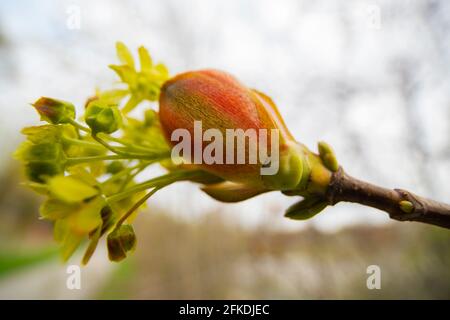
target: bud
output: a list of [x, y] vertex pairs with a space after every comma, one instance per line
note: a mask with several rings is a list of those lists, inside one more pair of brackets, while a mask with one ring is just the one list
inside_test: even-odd
[[301, 146], [293, 142], [288, 142], [281, 147], [279, 158], [279, 171], [274, 175], [261, 176], [266, 186], [271, 189], [282, 190], [288, 190], [297, 187], [300, 183], [303, 176], [303, 171], [308, 168], [304, 168], [305, 158], [303, 154]]
[[112, 133], [119, 129], [122, 123], [121, 114], [116, 105], [109, 105], [103, 101], [99, 100], [95, 100], [90, 102], [86, 110], [85, 119], [86, 123], [91, 129], [94, 134], [102, 132], [105, 133]]
[[[271, 137], [271, 129], [278, 129], [280, 152], [285, 149], [288, 142], [294, 142], [293, 138], [283, 121], [273, 101], [263, 93], [247, 88], [231, 75], [222, 71], [212, 70], [202, 70], [180, 74], [166, 82], [161, 89], [160, 101], [160, 120], [163, 131], [170, 144], [175, 144], [170, 138], [175, 130], [180, 128], [188, 130], [192, 138], [195, 136], [194, 121], [201, 121], [203, 131], [210, 129], [218, 129], [226, 138], [226, 129], [239, 129], [245, 132], [249, 129], [256, 130], [258, 150], [260, 146], [260, 135], [261, 129], [265, 129], [267, 133], [267, 141], [265, 147], [270, 151]], [[267, 186], [261, 175], [262, 160], [258, 159], [257, 164], [244, 163], [246, 164], [231, 164], [227, 163], [199, 164], [201, 168], [226, 180], [257, 186]], [[294, 170], [292, 177], [293, 182], [287, 182], [290, 186], [296, 183], [302, 174], [301, 167], [301, 155], [278, 161], [282, 167], [278, 168], [283, 171], [283, 176], [290, 176], [290, 170]], [[248, 161], [249, 149], [249, 144], [246, 138], [245, 153]], [[234, 155], [238, 154], [236, 139], [234, 145]], [[191, 139], [191, 150], [194, 150], [194, 139]], [[208, 143], [202, 143], [202, 154]], [[275, 182], [267, 187], [278, 186]], [[227, 151], [224, 145], [224, 160]]]
[[31, 161], [26, 164], [25, 167], [27, 177], [32, 181], [37, 182], [45, 182], [45, 177], [55, 176], [64, 172], [64, 166], [60, 163], [45, 161]]
[[41, 120], [43, 120], [53, 124], [59, 124], [66, 123], [75, 118], [75, 109], [74, 105], [68, 102], [51, 98], [46, 97], [42, 97], [33, 104], [33, 106], [38, 112], [41, 117]]
[[339, 169], [339, 165], [334, 152], [330, 145], [322, 141], [318, 143], [318, 148], [320, 157], [327, 168], [332, 171], [335, 172]]
[[124, 168], [124, 166], [122, 162], [120, 161], [112, 161], [112, 162], [108, 164], [106, 168], [106, 172], [111, 174], [115, 174], [123, 170]]
[[25, 161], [58, 161], [63, 159], [63, 151], [61, 145], [58, 143], [41, 143], [39, 144], [35, 144], [29, 145], [22, 155], [22, 159]]
[[412, 202], [405, 200], [401, 201], [400, 200], [399, 205], [401, 210], [406, 213], [412, 213], [414, 210], [414, 206]]
[[26, 173], [30, 180], [38, 182], [43, 182], [46, 176], [53, 176], [64, 172], [65, 156], [61, 144], [57, 143], [42, 143], [40, 144], [28, 145], [25, 149], [21, 151], [20, 158], [26, 162]]
[[134, 249], [136, 245], [136, 237], [132, 225], [121, 225], [119, 228], [115, 229], [108, 235], [107, 239], [107, 243], [109, 259], [112, 261], [118, 262], [126, 258], [128, 252]]

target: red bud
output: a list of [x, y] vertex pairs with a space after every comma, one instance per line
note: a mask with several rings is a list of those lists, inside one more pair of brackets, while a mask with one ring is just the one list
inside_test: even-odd
[[[261, 93], [246, 87], [230, 74], [215, 70], [201, 70], [180, 74], [169, 80], [162, 87], [160, 98], [160, 120], [165, 134], [169, 141], [175, 129], [187, 129], [191, 136], [191, 147], [194, 151], [194, 121], [201, 121], [203, 132], [209, 129], [218, 129], [224, 137], [223, 150], [224, 163], [226, 150], [225, 145], [226, 129], [255, 129], [259, 140], [259, 129], [267, 129], [267, 150], [270, 150], [270, 129], [279, 129], [281, 150], [285, 141], [294, 140], [285, 125], [275, 105], [270, 98]], [[248, 164], [248, 142], [246, 142], [246, 164], [201, 164], [202, 168], [227, 180], [257, 184], [261, 184], [260, 161], [256, 164]], [[202, 151], [210, 142], [202, 142]], [[174, 145], [179, 142], [169, 142]]]

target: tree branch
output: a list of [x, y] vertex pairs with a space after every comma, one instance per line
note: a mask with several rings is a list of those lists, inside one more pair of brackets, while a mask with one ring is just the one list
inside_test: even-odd
[[[439, 226], [450, 229], [450, 205], [421, 197], [403, 189], [389, 189], [377, 186], [357, 179], [350, 176], [340, 167], [338, 171], [333, 174], [329, 187], [326, 194], [326, 198], [331, 206], [341, 201], [357, 203], [379, 209], [388, 213], [391, 219], [402, 221], [416, 221]], [[409, 201], [412, 205], [411, 210], [402, 210], [400, 206], [400, 201]]]

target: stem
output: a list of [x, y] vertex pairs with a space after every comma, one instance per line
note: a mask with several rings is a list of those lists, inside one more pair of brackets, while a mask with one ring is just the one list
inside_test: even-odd
[[62, 137], [63, 141], [69, 144], [71, 144], [85, 147], [99, 150], [104, 150], [104, 148], [93, 142], [91, 142], [83, 140], [76, 139], [64, 137]]
[[129, 172], [128, 175], [123, 182], [119, 190], [119, 192], [122, 192], [135, 177], [145, 169], [145, 166], [141, 166], [133, 173]]
[[130, 158], [133, 154], [126, 152], [120, 150], [110, 145], [102, 139], [97, 136], [96, 134], [92, 134], [91, 137], [107, 149], [119, 155], [130, 156]]
[[139, 159], [153, 161], [158, 161], [166, 158], [169, 156], [166, 154], [155, 155], [137, 154], [133, 154], [129, 155], [112, 155], [98, 156], [84, 157], [68, 158], [66, 164], [69, 166], [78, 164], [83, 163], [98, 161], [107, 160], [132, 160]]
[[119, 201], [135, 193], [146, 190], [152, 188], [161, 188], [175, 182], [194, 178], [198, 176], [201, 176], [202, 172], [200, 171], [193, 170], [191, 171], [181, 171], [169, 173], [146, 181], [142, 183], [133, 186], [127, 189], [122, 192], [109, 196], [107, 199], [108, 202], [112, 202]]
[[70, 119], [68, 120], [70, 124], [82, 131], [89, 133], [91, 132], [90, 128], [86, 127], [82, 125], [76, 121], [72, 119]]
[[92, 138], [98, 142], [103, 146], [114, 153], [132, 158], [135, 158], [144, 155], [148, 155], [152, 153], [152, 152], [155, 153], [151, 150], [144, 150], [145, 153], [136, 153], [124, 151], [119, 148], [112, 146], [102, 139], [95, 134], [91, 134]]
[[125, 169], [113, 175], [108, 179], [101, 183], [104, 185], [115, 181], [119, 179], [125, 175], [127, 175], [134, 170], [140, 168], [138, 169], [143, 169], [147, 166], [151, 164], [151, 162], [146, 162], [144, 163], [140, 163], [132, 167], [128, 168]]
[[[450, 205], [421, 197], [403, 189], [389, 189], [377, 186], [354, 178], [345, 173], [342, 168], [333, 174], [326, 194], [326, 198], [331, 206], [341, 201], [357, 203], [379, 209], [388, 213], [391, 219], [402, 221], [415, 221], [439, 226], [450, 229]], [[412, 205], [412, 209], [407, 212], [402, 210], [400, 207], [400, 201], [409, 201]]]
[[132, 94], [129, 99], [126, 103], [122, 110], [123, 113], [126, 114], [135, 108], [135, 107], [143, 100], [136, 97], [136, 96]]
[[103, 156], [93, 156], [83, 157], [67, 158], [67, 160], [66, 164], [69, 166], [85, 163], [98, 161], [109, 160], [119, 160], [130, 159], [129, 157], [125, 157], [121, 155], [105, 155]]
[[148, 152], [154, 152], [157, 150], [146, 147], [137, 145], [123, 140], [122, 139], [113, 137], [109, 135], [102, 135], [102, 138], [107, 139], [107, 140], [119, 143], [128, 148], [133, 149], [137, 151]]
[[136, 210], [147, 200], [155, 193], [159, 190], [159, 188], [155, 188], [149, 192], [131, 207], [120, 219], [117, 223], [115, 229], [119, 228], [128, 217]]

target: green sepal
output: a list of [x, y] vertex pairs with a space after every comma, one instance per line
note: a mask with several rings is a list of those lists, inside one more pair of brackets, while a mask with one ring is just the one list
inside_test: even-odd
[[285, 217], [296, 220], [306, 220], [311, 218], [320, 212], [327, 207], [328, 203], [320, 197], [310, 196], [301, 201], [296, 203], [291, 206], [286, 210]]

